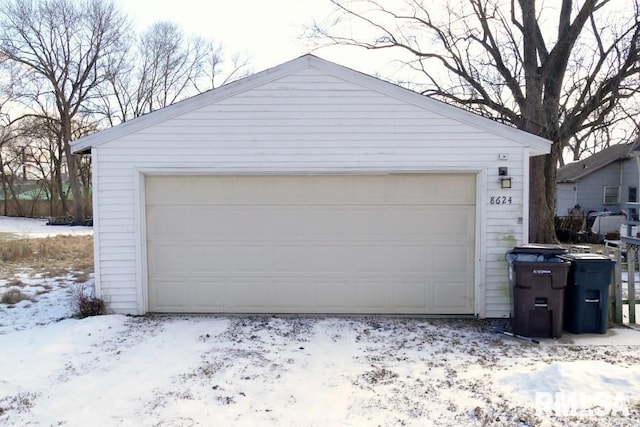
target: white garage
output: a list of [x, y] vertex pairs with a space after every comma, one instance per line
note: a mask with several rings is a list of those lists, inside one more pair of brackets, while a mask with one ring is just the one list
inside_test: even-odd
[[[522, 241], [527, 229], [528, 157], [548, 152], [550, 142], [513, 129], [307, 54], [293, 61], [74, 142], [75, 152], [91, 152], [93, 168], [94, 228], [97, 291], [116, 313], [323, 313], [452, 314], [503, 317], [509, 314], [508, 283], [503, 252]], [[501, 183], [508, 177], [509, 189]]]

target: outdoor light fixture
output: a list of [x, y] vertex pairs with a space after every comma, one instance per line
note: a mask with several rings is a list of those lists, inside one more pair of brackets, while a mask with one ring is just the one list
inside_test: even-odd
[[508, 174], [508, 168], [506, 167], [498, 167], [498, 172], [500, 184], [502, 189], [507, 189], [511, 188], [511, 183], [512, 179]]

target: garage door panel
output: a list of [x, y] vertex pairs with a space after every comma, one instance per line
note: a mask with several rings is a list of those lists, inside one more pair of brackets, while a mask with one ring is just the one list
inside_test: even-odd
[[442, 205], [471, 205], [475, 204], [475, 176], [471, 174], [413, 174], [405, 176], [401, 175], [396, 175], [394, 194], [394, 202], [398, 203], [413, 204]]
[[273, 195], [270, 190], [270, 188], [276, 178], [269, 180], [262, 179], [262, 177], [256, 176], [246, 176], [242, 177], [234, 177], [232, 183], [232, 188], [233, 190], [231, 203], [237, 205], [243, 205], [266, 204], [274, 201]]
[[390, 238], [397, 238], [403, 240], [407, 239], [423, 242], [427, 239], [432, 239], [434, 230], [438, 229], [437, 223], [439, 218], [433, 208], [424, 206], [426, 207], [416, 207], [404, 209], [398, 209], [390, 215], [393, 220], [393, 224], [390, 228], [391, 234]]
[[182, 217], [184, 209], [172, 206], [155, 206], [151, 209], [147, 209], [147, 234], [154, 237], [156, 239], [169, 239], [180, 234], [178, 230], [180, 229], [175, 226], [175, 221]]
[[[161, 206], [174, 205], [178, 205], [189, 202], [190, 197], [185, 188], [190, 183], [185, 180], [176, 180], [169, 176], [157, 176], [152, 180], [146, 180], [145, 185], [145, 194], [148, 202], [151, 201], [156, 204]], [[184, 195], [184, 197], [179, 197], [180, 195]]]
[[153, 278], [160, 278], [166, 275], [177, 275], [182, 274], [186, 271], [193, 273], [193, 266], [191, 257], [188, 249], [183, 246], [175, 245], [151, 245], [148, 249], [148, 259], [149, 257], [148, 268], [149, 276]]
[[230, 311], [246, 311], [261, 312], [264, 310], [259, 307], [273, 307], [279, 303], [279, 290], [273, 286], [268, 286], [271, 284], [258, 279], [245, 278], [241, 281], [236, 278], [228, 285], [228, 295], [227, 306]]
[[[475, 230], [475, 206], [458, 205], [451, 207], [433, 207], [430, 214], [428, 233], [431, 238], [435, 238], [441, 241], [453, 241], [460, 238], [462, 242], [467, 243], [469, 239], [469, 235]], [[447, 226], [454, 223], [455, 227]]]
[[192, 265], [195, 270], [215, 274], [229, 274], [250, 273], [255, 272], [260, 273], [264, 271], [268, 264], [265, 258], [265, 252], [264, 247], [253, 244], [243, 244], [245, 245], [231, 247], [224, 245], [206, 245], [190, 248], [189, 251], [195, 261]]
[[[369, 176], [167, 176], [146, 178], [147, 245], [149, 310], [162, 312], [363, 313], [473, 313], [475, 214], [475, 175], [465, 174], [451, 178], [452, 174], [409, 174]], [[444, 191], [439, 188], [452, 180], [458, 186]]]
[[191, 203], [207, 205], [211, 203], [220, 204], [234, 203], [234, 198], [233, 183], [234, 177], [228, 176], [221, 176], [217, 178], [218, 184], [215, 186], [211, 186], [210, 181], [207, 176], [190, 176], [185, 186], [176, 190], [182, 192], [187, 201], [180, 204], [187, 204]]
[[[309, 237], [328, 240], [342, 239], [349, 236], [353, 235], [351, 227], [354, 225], [354, 219], [358, 214], [351, 209], [339, 208], [337, 207], [315, 206], [305, 211], [308, 216], [308, 226], [307, 230]], [[361, 231], [358, 235], [365, 235]]]
[[391, 180], [388, 176], [369, 176], [367, 181], [359, 180], [353, 181], [353, 202], [356, 204], [370, 204], [379, 205], [396, 203], [394, 200], [395, 196], [394, 192], [395, 184], [395, 180]]
[[318, 312], [323, 312], [328, 313], [332, 312], [347, 313], [352, 312], [352, 307], [359, 290], [352, 286], [345, 286], [343, 281], [334, 280], [332, 281], [327, 281], [321, 286], [313, 286], [314, 290], [312, 294], [318, 308]]
[[[159, 311], [182, 312], [219, 312], [296, 313], [309, 312], [309, 300], [314, 301], [314, 312], [319, 313], [465, 313], [472, 302], [472, 296], [459, 299], [465, 285], [460, 282], [443, 279], [434, 283], [426, 283], [420, 279], [407, 277], [396, 280], [393, 287], [389, 287], [389, 281], [377, 277], [364, 281], [360, 278], [354, 278], [338, 283], [330, 278], [297, 281], [285, 275], [276, 283], [257, 276], [246, 276], [234, 277], [216, 276], [188, 282], [176, 280], [165, 280], [157, 282], [150, 300]], [[215, 281], [219, 285], [211, 285]]]
[[354, 272], [365, 274], [370, 273], [390, 275], [393, 272], [402, 272], [407, 271], [410, 267], [411, 263], [410, 259], [402, 256], [401, 252], [409, 252], [413, 255], [417, 251], [402, 251], [402, 248], [383, 245], [378, 244], [377, 246], [371, 245], [363, 245], [357, 248], [350, 248], [351, 256], [344, 254], [351, 262], [352, 268]]
[[354, 195], [353, 181], [347, 180], [346, 182], [343, 176], [323, 176], [321, 177], [315, 177], [311, 178], [311, 193], [313, 202], [321, 204], [336, 204], [353, 203], [353, 193]]
[[149, 302], [150, 306], [155, 307], [157, 311], [162, 311], [183, 312], [189, 310], [193, 304], [192, 287], [184, 284], [179, 281], [167, 280], [154, 280], [154, 286], [149, 288]]
[[476, 198], [475, 176], [471, 174], [438, 174], [432, 179], [428, 179], [432, 176], [426, 174], [421, 177], [428, 181], [429, 189], [421, 194], [429, 194], [428, 203], [439, 205], [474, 205]]
[[271, 233], [275, 234], [286, 240], [306, 240], [307, 236], [309, 233], [309, 225], [310, 221], [309, 216], [309, 209], [279, 207], [277, 208], [273, 208], [273, 219], [270, 225], [270, 229]]
[[178, 273], [187, 275], [203, 273], [216, 274], [232, 274], [246, 272], [263, 272], [267, 264], [265, 259], [266, 251], [264, 247], [249, 244], [241, 246], [231, 247], [220, 245], [186, 245], [175, 244], [171, 245], [153, 245], [148, 249], [149, 257], [148, 269], [150, 277], [160, 277], [164, 275]]
[[[355, 272], [363, 270], [362, 265], [359, 269], [358, 266], [367, 261], [369, 266], [374, 266], [374, 260], [382, 258], [381, 253], [381, 248], [367, 248], [354, 245], [338, 245], [324, 246], [311, 247], [308, 253], [310, 256], [306, 257], [308, 265], [308, 270], [316, 273], [327, 272], [332, 272], [341, 273], [346, 276]], [[374, 254], [368, 258], [369, 254]]]
[[353, 306], [360, 306], [365, 310], [372, 312], [380, 312], [385, 310], [385, 308], [392, 305], [392, 290], [387, 283], [382, 282], [370, 281], [372, 282], [360, 283], [359, 292], [354, 297]]
[[456, 313], [463, 312], [473, 306], [473, 295], [469, 288], [462, 281], [449, 278], [442, 278], [435, 281], [433, 285], [433, 301], [434, 305], [433, 309], [434, 313]]
[[228, 286], [212, 286], [212, 283], [207, 279], [203, 278], [193, 284], [193, 305], [190, 311], [201, 312], [209, 312], [213, 310], [215, 311], [222, 312], [225, 310], [225, 304], [228, 299], [227, 290], [228, 292]]
[[187, 205], [177, 206], [172, 205], [168, 206], [151, 206], [147, 208], [147, 227], [149, 240], [162, 241], [186, 240], [184, 241], [203, 240], [228, 234], [226, 225], [232, 223], [234, 213], [224, 209], [203, 207], [195, 205]]
[[429, 295], [430, 293], [430, 288], [428, 284], [422, 281], [416, 281], [405, 283], [394, 290], [394, 304], [397, 308], [398, 312], [409, 313], [419, 313], [426, 310], [430, 313], [433, 312], [433, 302]]
[[439, 261], [434, 264], [432, 270], [434, 274], [439, 276], [446, 275], [464, 276], [469, 269], [473, 267], [473, 251], [468, 247], [457, 245], [439, 245], [436, 253], [432, 256]]
[[419, 274], [423, 278], [430, 274], [433, 270], [433, 266], [436, 260], [433, 256], [434, 251], [432, 246], [416, 246], [408, 245], [406, 246], [398, 246], [387, 249], [390, 253], [389, 258], [393, 266], [391, 270], [395, 275], [400, 276], [405, 273], [414, 273]]
[[289, 205], [294, 204], [299, 205], [308, 203], [310, 199], [308, 184], [303, 180], [296, 180], [275, 178], [271, 183], [269, 190], [269, 199], [268, 203], [283, 205]]
[[315, 250], [315, 248], [306, 248], [305, 246], [292, 244], [282, 244], [271, 248], [269, 255], [269, 262], [273, 270], [277, 272], [291, 272], [302, 273], [306, 271], [310, 268], [309, 251]]
[[305, 286], [300, 287], [300, 282], [296, 281], [289, 281], [279, 280], [278, 283], [273, 283], [277, 290], [277, 299], [274, 304], [281, 307], [282, 310], [287, 309], [291, 311], [303, 311], [304, 308], [313, 297], [312, 293], [313, 287], [305, 283]]
[[208, 241], [222, 238], [230, 234], [232, 225], [234, 221], [235, 212], [228, 209], [222, 209], [217, 206], [191, 206], [187, 205], [182, 208], [181, 216], [185, 218], [185, 224], [177, 227], [175, 232], [181, 240], [190, 241]]

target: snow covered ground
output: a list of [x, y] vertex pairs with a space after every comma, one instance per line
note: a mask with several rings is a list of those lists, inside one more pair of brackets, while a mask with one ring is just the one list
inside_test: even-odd
[[[585, 341], [544, 340], [539, 347], [488, 332], [488, 322], [389, 318], [209, 317], [131, 317], [111, 315], [80, 320], [71, 318], [44, 324], [31, 322], [27, 327], [16, 322], [0, 336], [0, 425], [247, 425], [297, 426], [302, 425], [502, 425], [591, 425], [596, 426], [635, 425], [640, 421], [640, 348], [636, 331], [621, 328], [610, 337], [590, 337]], [[2, 321], [22, 310], [32, 310], [36, 303], [0, 312]]]
[[39, 237], [44, 237], [56, 235], [89, 235], [93, 233], [92, 227], [80, 226], [47, 226], [48, 219], [32, 218], [24, 218], [0, 216], [0, 233], [14, 233], [20, 236]]
[[[135, 317], [115, 315], [79, 319], [72, 317], [74, 296], [79, 286], [91, 287], [92, 283], [76, 284], [72, 276], [49, 278], [25, 275], [18, 278], [21, 290], [34, 298], [11, 306], [0, 304], [0, 425], [135, 426], [213, 425], [248, 426], [358, 426], [362, 425], [505, 426], [601, 426], [640, 425], [640, 331], [624, 328], [610, 329], [607, 334], [564, 335], [559, 339], [543, 339], [540, 346], [492, 332], [492, 328], [506, 325], [506, 321], [360, 317], [158, 316]], [[16, 277], [0, 279], [0, 293], [10, 287]]]

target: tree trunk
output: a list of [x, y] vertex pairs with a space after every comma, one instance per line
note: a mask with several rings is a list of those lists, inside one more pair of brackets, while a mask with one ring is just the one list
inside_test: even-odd
[[8, 186], [11, 196], [11, 200], [13, 200], [15, 204], [16, 212], [16, 216], [21, 217], [25, 216], [19, 199], [15, 191], [15, 189], [13, 185], [13, 179], [8, 184]]
[[68, 141], [65, 141], [65, 152], [67, 163], [69, 178], [69, 182], [73, 199], [73, 224], [81, 224], [83, 220], [82, 203], [82, 194], [80, 188], [78, 177], [76, 161], [76, 157], [71, 151], [70, 145]]
[[[546, 125], [544, 102], [545, 86], [543, 82], [539, 60], [541, 46], [536, 36], [539, 30], [537, 22], [536, 5], [535, 0], [521, 0], [523, 33], [523, 66], [526, 84], [525, 88], [526, 98], [523, 107], [523, 118], [522, 129], [539, 136], [548, 137], [550, 132]], [[559, 152], [553, 148], [559, 144], [554, 141], [550, 155], [537, 156], [530, 159], [529, 234], [529, 241], [537, 243], [551, 243], [556, 241], [554, 216], [555, 182], [555, 173]]]
[[529, 209], [529, 241], [537, 243], [552, 243], [556, 241], [553, 207], [549, 205], [547, 195], [542, 191], [535, 191], [535, 189], [543, 189], [547, 188], [547, 179], [546, 166], [551, 155], [539, 156], [530, 158], [530, 187], [532, 190], [529, 198], [530, 202]]
[[57, 190], [61, 206], [62, 215], [67, 216], [69, 213], [67, 198], [64, 189], [64, 185], [62, 177], [62, 160], [64, 152], [62, 146], [64, 143], [58, 138], [58, 155], [56, 159], [54, 172], [55, 176], [55, 183]]
[[[69, 107], [65, 105], [60, 111], [62, 128], [61, 131], [62, 139], [62, 143], [66, 160], [67, 160], [68, 178], [73, 200], [73, 224], [81, 224], [83, 220], [82, 203], [82, 194], [80, 188], [78, 173], [78, 168], [76, 162], [76, 157], [72, 152], [70, 147], [72, 123], [72, 117], [69, 111]], [[62, 101], [60, 105], [64, 105]]]
[[[3, 215], [6, 216], [8, 211], [7, 190], [6, 175], [4, 169], [4, 164], [3, 160], [1, 156], [1, 150], [0, 152], [0, 177], [2, 185], [3, 197], [3, 208], [4, 210]], [[2, 147], [0, 145], [0, 151]]]

